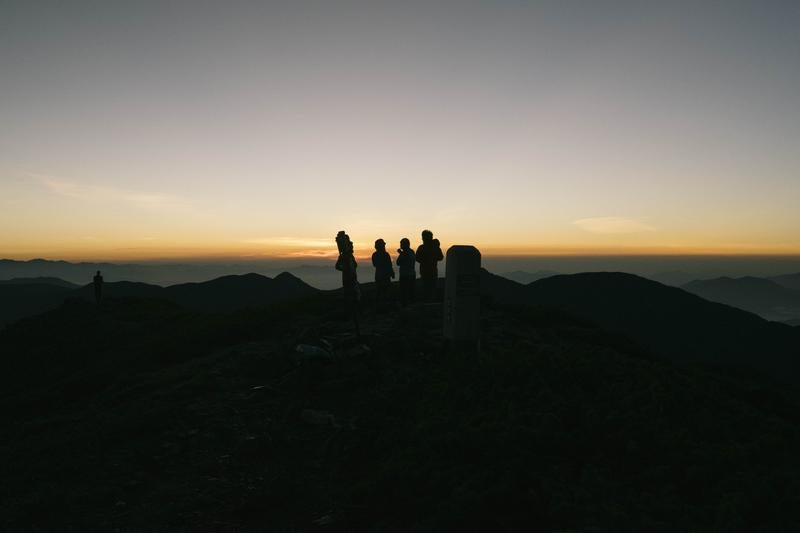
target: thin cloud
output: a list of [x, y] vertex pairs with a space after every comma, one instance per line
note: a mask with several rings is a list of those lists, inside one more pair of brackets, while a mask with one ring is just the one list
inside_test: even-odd
[[640, 221], [634, 219], [622, 217], [596, 217], [594, 218], [586, 218], [577, 220], [573, 222], [576, 226], [586, 231], [597, 234], [627, 234], [654, 231], [655, 228]]
[[282, 237], [274, 237], [247, 239], [242, 242], [248, 244], [255, 244], [280, 247], [295, 248], [318, 249], [318, 248], [327, 249], [335, 247], [335, 242], [333, 238], [324, 239], [320, 238], [289, 237], [284, 236]]
[[63, 197], [98, 203], [125, 203], [142, 209], [169, 209], [190, 207], [188, 202], [181, 198], [172, 195], [134, 191], [123, 189], [79, 183], [55, 177], [36, 174], [30, 175], [39, 181], [52, 193]]
[[300, 258], [330, 258], [335, 257], [339, 254], [337, 250], [303, 250], [305, 251], [293, 252], [284, 255], [283, 257]]

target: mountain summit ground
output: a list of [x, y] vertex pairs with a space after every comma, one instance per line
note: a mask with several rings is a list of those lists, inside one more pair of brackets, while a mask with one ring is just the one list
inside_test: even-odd
[[562, 531], [789, 530], [800, 521], [800, 419], [794, 394], [768, 381], [752, 380], [698, 364], [670, 362], [624, 337], [557, 309], [486, 303], [482, 323], [482, 352], [474, 355], [443, 350], [440, 305], [428, 304], [378, 315], [368, 308], [362, 317], [363, 342], [350, 339], [351, 324], [340, 310], [337, 295], [321, 293], [260, 309], [225, 314], [191, 311], [160, 299], [110, 299], [99, 307], [74, 299], [47, 313], [12, 324], [0, 336], [4, 368], [0, 452], [4, 458], [0, 521], [4, 530], [235, 531]]

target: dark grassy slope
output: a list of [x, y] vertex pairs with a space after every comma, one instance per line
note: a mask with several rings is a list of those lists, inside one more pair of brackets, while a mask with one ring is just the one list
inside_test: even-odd
[[[740, 382], [686, 366], [676, 367], [640, 353], [625, 341], [556, 312], [486, 309], [482, 355], [440, 354], [440, 306], [419, 306], [412, 313], [362, 317], [372, 354], [329, 362], [295, 360], [294, 344], [349, 329], [330, 297], [325, 295], [271, 309], [227, 315], [190, 314], [166, 302], [110, 300], [99, 310], [78, 301], [15, 325], [0, 335], [0, 351], [16, 357], [3, 357], [0, 450], [3, 455], [0, 530], [177, 530], [358, 531], [529, 530], [562, 531], [789, 530], [800, 518], [799, 422], [795, 400], [758, 383]], [[309, 414], [308, 409], [328, 411], [334, 418]], [[312, 521], [323, 518], [332, 523], [323, 529]]]
[[675, 360], [698, 361], [756, 371], [780, 381], [795, 383], [800, 382], [800, 336], [795, 328], [767, 321], [755, 315], [726, 305], [710, 302], [677, 288], [666, 286], [634, 275], [622, 273], [591, 273], [556, 276], [534, 282], [524, 287], [485, 272], [481, 281], [499, 301], [530, 304], [560, 310], [591, 321], [607, 329], [622, 333], [654, 352]]
[[[107, 282], [103, 284], [103, 294], [104, 298], [166, 298], [166, 289], [160, 286], [140, 282], [122, 281], [117, 282]], [[87, 284], [70, 295], [71, 298], [77, 298], [93, 302], [95, 298], [94, 288], [93, 284]]]
[[46, 283], [26, 283], [17, 282], [0, 284], [0, 327], [9, 322], [37, 314], [56, 307], [63, 302], [72, 289], [67, 287]]

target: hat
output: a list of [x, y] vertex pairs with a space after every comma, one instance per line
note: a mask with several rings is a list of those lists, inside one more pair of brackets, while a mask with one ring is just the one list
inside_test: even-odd
[[386, 244], [384, 240], [379, 238], [375, 242], [375, 246], [377, 247], [382, 245], [383, 247]]

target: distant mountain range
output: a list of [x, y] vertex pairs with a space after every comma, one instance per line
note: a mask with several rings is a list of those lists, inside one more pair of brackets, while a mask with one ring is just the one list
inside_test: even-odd
[[[726, 277], [698, 280], [692, 279], [691, 274], [675, 271], [642, 276], [666, 285], [678, 287], [711, 301], [727, 304], [757, 314], [765, 319], [795, 325], [800, 323], [800, 274], [792, 274], [761, 278], [749, 276], [736, 278]], [[543, 279], [557, 275], [557, 272], [547, 270], [532, 272], [518, 270], [501, 274], [501, 276], [525, 285]]]
[[27, 285], [34, 284], [55, 286], [72, 289], [80, 287], [80, 285], [66, 281], [62, 279], [54, 277], [32, 277], [30, 278], [14, 278], [6, 280], [0, 280], [0, 286], [5, 285]]
[[[286, 300], [312, 294], [319, 291], [289, 273], [283, 273], [273, 278], [252, 274], [226, 276], [202, 283], [187, 283], [164, 287], [139, 282], [121, 281], [104, 283], [103, 298], [142, 298], [167, 300], [190, 309], [205, 311], [229, 311], [250, 307], [262, 307]], [[56, 278], [23, 278], [0, 282], [0, 324], [6, 323], [52, 309], [69, 299], [94, 300], [94, 285], [78, 286]]]
[[[332, 262], [323, 260], [250, 260], [215, 262], [169, 263], [145, 263], [73, 262], [57, 260], [37, 259], [21, 261], [0, 258], [0, 279], [49, 277], [62, 279], [74, 284], [83, 285], [90, 282], [95, 271], [101, 270], [107, 281], [133, 281], [165, 286], [191, 282], [202, 282], [229, 275], [241, 275], [255, 272], [272, 278], [282, 272], [288, 272], [300, 278], [314, 287], [325, 290], [338, 288], [341, 276], [332, 268]], [[587, 271], [622, 271], [631, 272], [664, 284], [679, 287], [698, 279], [709, 279], [717, 274], [707, 268], [693, 271], [677, 270], [652, 270], [656, 265], [649, 263], [634, 263], [628, 266], [611, 267], [603, 262], [597, 263], [584, 259], [584, 263], [573, 262], [561, 270], [551, 267], [531, 269], [519, 268], [503, 262], [490, 261], [494, 266], [489, 269], [509, 279], [525, 284], [559, 274]], [[765, 278], [791, 289], [800, 290], [800, 273]], [[718, 268], [725, 272], [726, 265], [722, 264]], [[740, 271], [745, 267], [739, 266], [732, 271]]]
[[[504, 272], [498, 275], [523, 284], [528, 284], [539, 280], [564, 273], [551, 270], [538, 270], [533, 272], [521, 270], [514, 270], [516, 271]], [[690, 273], [679, 271], [666, 271], [648, 275], [642, 276], [666, 285], [676, 286], [680, 286], [697, 278]]]
[[74, 262], [39, 259], [24, 261], [0, 259], [0, 280], [7, 280], [17, 278], [57, 278], [74, 284], [83, 285], [91, 282], [94, 274], [97, 270], [101, 271], [106, 281], [112, 282], [123, 281], [132, 281], [164, 286], [190, 282], [202, 282], [229, 275], [241, 275], [255, 272], [271, 278], [286, 270], [318, 288], [325, 289], [336, 288], [340, 282], [340, 275], [328, 264], [308, 264], [296, 261], [284, 261], [274, 260], [260, 261], [189, 263], [156, 263], [134, 264], [99, 262]]
[[723, 303], [730, 305], [755, 313], [764, 318], [776, 321], [790, 321], [800, 319], [800, 290], [791, 288], [792, 282], [800, 276], [781, 276], [769, 279], [752, 277], [733, 278], [725, 277], [707, 280], [699, 280], [683, 285], [683, 289], [711, 301]]
[[559, 272], [548, 270], [540, 270], [533, 272], [517, 270], [515, 271], [501, 273], [500, 276], [517, 282], [523, 284], [527, 284], [545, 278], [560, 274]]
[[795, 274], [780, 275], [767, 278], [787, 288], [796, 290], [800, 290], [800, 272]]
[[675, 286], [680, 286], [697, 278], [697, 276], [687, 272], [675, 270], [677, 271], [664, 271], [642, 276], [666, 285]]
[[5, 259], [0, 259], [0, 279], [29, 278], [56, 278], [80, 285], [91, 282], [95, 271], [99, 270], [103, 271], [108, 281], [133, 280], [154, 283], [151, 268], [147, 265], [119, 264], [100, 262], [85, 262], [75, 263], [58, 260], [35, 259], [26, 261], [20, 261]]

